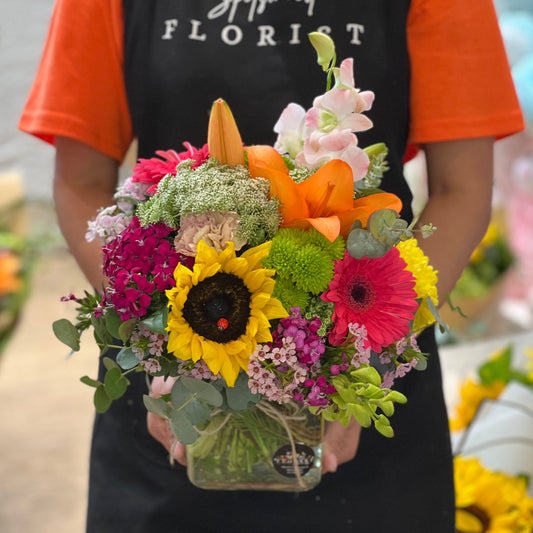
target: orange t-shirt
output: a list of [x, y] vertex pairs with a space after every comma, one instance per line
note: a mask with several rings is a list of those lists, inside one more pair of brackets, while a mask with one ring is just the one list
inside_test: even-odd
[[[411, 68], [410, 124], [409, 143], [416, 144], [455, 139], [489, 136], [502, 137], [523, 130], [523, 120], [512, 81], [494, 9], [491, 0], [413, 0], [408, 19], [407, 34]], [[132, 140], [133, 134], [123, 77], [123, 24], [121, 0], [57, 0], [42, 60], [30, 95], [20, 121], [20, 129], [52, 143], [55, 135], [67, 136], [81, 141], [118, 160], [122, 160]]]

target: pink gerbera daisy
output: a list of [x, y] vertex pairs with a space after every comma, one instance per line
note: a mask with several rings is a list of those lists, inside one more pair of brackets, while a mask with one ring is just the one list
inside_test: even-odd
[[192, 167], [193, 169], [202, 164], [208, 159], [208, 145], [206, 144], [200, 149], [195, 148], [190, 143], [185, 142], [186, 151], [178, 153], [173, 150], [160, 150], [155, 152], [158, 157], [147, 159], [140, 159], [133, 170], [133, 174], [132, 181], [153, 184], [147, 191], [149, 194], [153, 194], [157, 189], [157, 185], [164, 176], [175, 173], [177, 165], [182, 162], [189, 159], [194, 160], [195, 164]]
[[414, 289], [415, 279], [410, 271], [405, 270], [406, 264], [395, 247], [381, 257], [373, 259], [365, 257], [359, 260], [352, 257], [346, 252], [343, 259], [335, 262], [335, 273], [327, 291], [322, 294], [322, 299], [335, 304], [333, 316], [334, 326], [328, 338], [333, 345], [340, 345], [344, 343], [349, 332], [349, 324], [357, 324], [366, 326], [368, 340], [373, 351], [381, 352], [382, 348], [398, 340], [409, 333], [409, 323], [413, 318], [418, 306]]

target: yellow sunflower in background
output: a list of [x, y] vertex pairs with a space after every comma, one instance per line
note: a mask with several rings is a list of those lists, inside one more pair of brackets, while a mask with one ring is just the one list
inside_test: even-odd
[[402, 258], [407, 264], [406, 270], [410, 271], [416, 278], [415, 291], [421, 303], [415, 315], [413, 326], [413, 332], [420, 331], [435, 322], [433, 314], [429, 309], [426, 298], [429, 297], [435, 306], [438, 307], [438, 297], [437, 288], [438, 274], [429, 263], [428, 258], [418, 246], [417, 241], [415, 238], [400, 242], [396, 245]]
[[269, 254], [271, 242], [252, 248], [237, 257], [232, 241], [220, 254], [210, 247], [203, 241], [199, 241], [197, 249], [197, 254], [193, 271], [179, 263], [174, 274], [176, 286], [166, 292], [170, 307], [167, 329], [169, 333], [168, 350], [181, 359], [197, 361], [203, 359], [213, 373], [222, 375], [229, 387], [233, 386], [241, 368], [246, 370], [249, 358], [258, 343], [272, 341], [269, 320], [289, 316], [278, 300], [272, 297], [275, 271], [263, 268], [260, 261]]
[[460, 390], [461, 400], [460, 404], [456, 407], [454, 416], [450, 421], [450, 427], [453, 431], [457, 431], [466, 428], [472, 420], [482, 402], [487, 399], [497, 399], [507, 384], [502, 381], [496, 380], [489, 385], [485, 385], [477, 383], [471, 379], [467, 379], [462, 385]]
[[456, 457], [454, 461], [454, 470], [456, 497], [456, 529], [458, 533], [531, 533], [533, 529], [533, 501], [526, 492], [526, 481], [522, 478], [508, 476], [505, 474], [488, 470], [475, 458]]

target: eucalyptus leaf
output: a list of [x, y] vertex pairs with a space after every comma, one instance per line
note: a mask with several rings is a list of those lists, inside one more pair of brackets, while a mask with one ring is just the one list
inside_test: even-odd
[[60, 341], [66, 345], [74, 351], [80, 351], [80, 334], [76, 328], [69, 320], [65, 319], [60, 319], [53, 322], [52, 327], [55, 335], [58, 339]]
[[[222, 405], [223, 399], [219, 391], [211, 384], [194, 378], [187, 377], [183, 377], [179, 380], [190, 393], [196, 394], [198, 398], [215, 407], [219, 407]], [[246, 387], [247, 385], [247, 379], [246, 381]]]
[[238, 376], [234, 385], [234, 387], [224, 387], [227, 404], [230, 411], [239, 412], [247, 409], [256, 404], [260, 400], [261, 396], [260, 394], [252, 394], [248, 385], [248, 378], [242, 371]]
[[101, 385], [102, 385], [101, 382], [93, 379], [88, 376], [82, 376], [84, 377], [80, 378], [80, 381], [85, 384], [92, 387], [97, 388]]
[[115, 338], [119, 338], [120, 336], [119, 330], [123, 322], [121, 320], [119, 316], [114, 309], [108, 309], [104, 316], [104, 320], [105, 326], [111, 336]]
[[124, 342], [126, 342], [131, 336], [135, 328], [137, 322], [138, 321], [134, 318], [122, 323], [119, 328], [119, 338]]
[[121, 370], [117, 367], [118, 368], [113, 368], [106, 373], [104, 380], [104, 384], [105, 390], [107, 394], [111, 400], [115, 400], [121, 398], [126, 391], [129, 384], [129, 381], [122, 375]]
[[168, 307], [164, 307], [163, 309], [145, 319], [142, 320], [142, 323], [148, 327], [148, 328], [156, 333], [163, 334], [167, 333], [166, 326], [167, 328], [168, 314]]
[[104, 366], [108, 371], [115, 368], [116, 370], [117, 368], [120, 372], [120, 369], [117, 363], [112, 359], [108, 357], [104, 357], [102, 361]]
[[109, 408], [112, 402], [107, 393], [103, 384], [102, 384], [95, 390], [94, 397], [94, 402], [95, 408], [98, 413], [105, 413]]
[[113, 338], [107, 329], [105, 319], [103, 318], [97, 318], [99, 319], [93, 317], [91, 320], [94, 330], [95, 334], [100, 342], [104, 347], [108, 347], [109, 345], [113, 343]]
[[129, 370], [135, 367], [139, 364], [139, 360], [136, 355], [131, 348], [127, 347], [122, 349], [117, 355], [116, 361], [119, 366], [124, 370]]
[[169, 419], [172, 411], [172, 407], [166, 402], [160, 398], [154, 398], [145, 394], [143, 397], [143, 402], [147, 410], [157, 416], [167, 419]]
[[383, 243], [379, 241], [367, 230], [356, 228], [350, 231], [346, 244], [346, 248], [350, 256], [351, 256], [359, 260], [365, 257], [372, 259], [383, 256], [390, 248]]
[[182, 444], [187, 445], [194, 443], [197, 439], [199, 434], [183, 412], [172, 409], [169, 420], [172, 431], [175, 436]]

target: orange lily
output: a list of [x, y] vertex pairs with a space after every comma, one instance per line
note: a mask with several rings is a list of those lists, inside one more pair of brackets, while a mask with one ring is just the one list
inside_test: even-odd
[[270, 195], [279, 199], [282, 204], [280, 208], [283, 218], [282, 227], [294, 227], [306, 229], [312, 226], [333, 242], [340, 234], [346, 239], [354, 221], [359, 220], [365, 227], [370, 214], [380, 209], [392, 209], [399, 213], [403, 205], [398, 197], [389, 193], [381, 193], [353, 200], [353, 176], [350, 166], [342, 160], [332, 160], [324, 165], [306, 180], [300, 183], [295, 183], [290, 176], [282, 157], [272, 147], [264, 146], [246, 148], [249, 165], [249, 170], [252, 177], [260, 177], [270, 180]]
[[227, 103], [223, 99], [219, 99], [213, 103], [211, 111], [208, 129], [208, 144], [210, 156], [218, 161], [222, 164], [233, 165], [245, 165], [243, 145], [239, 131], [232, 113]]

